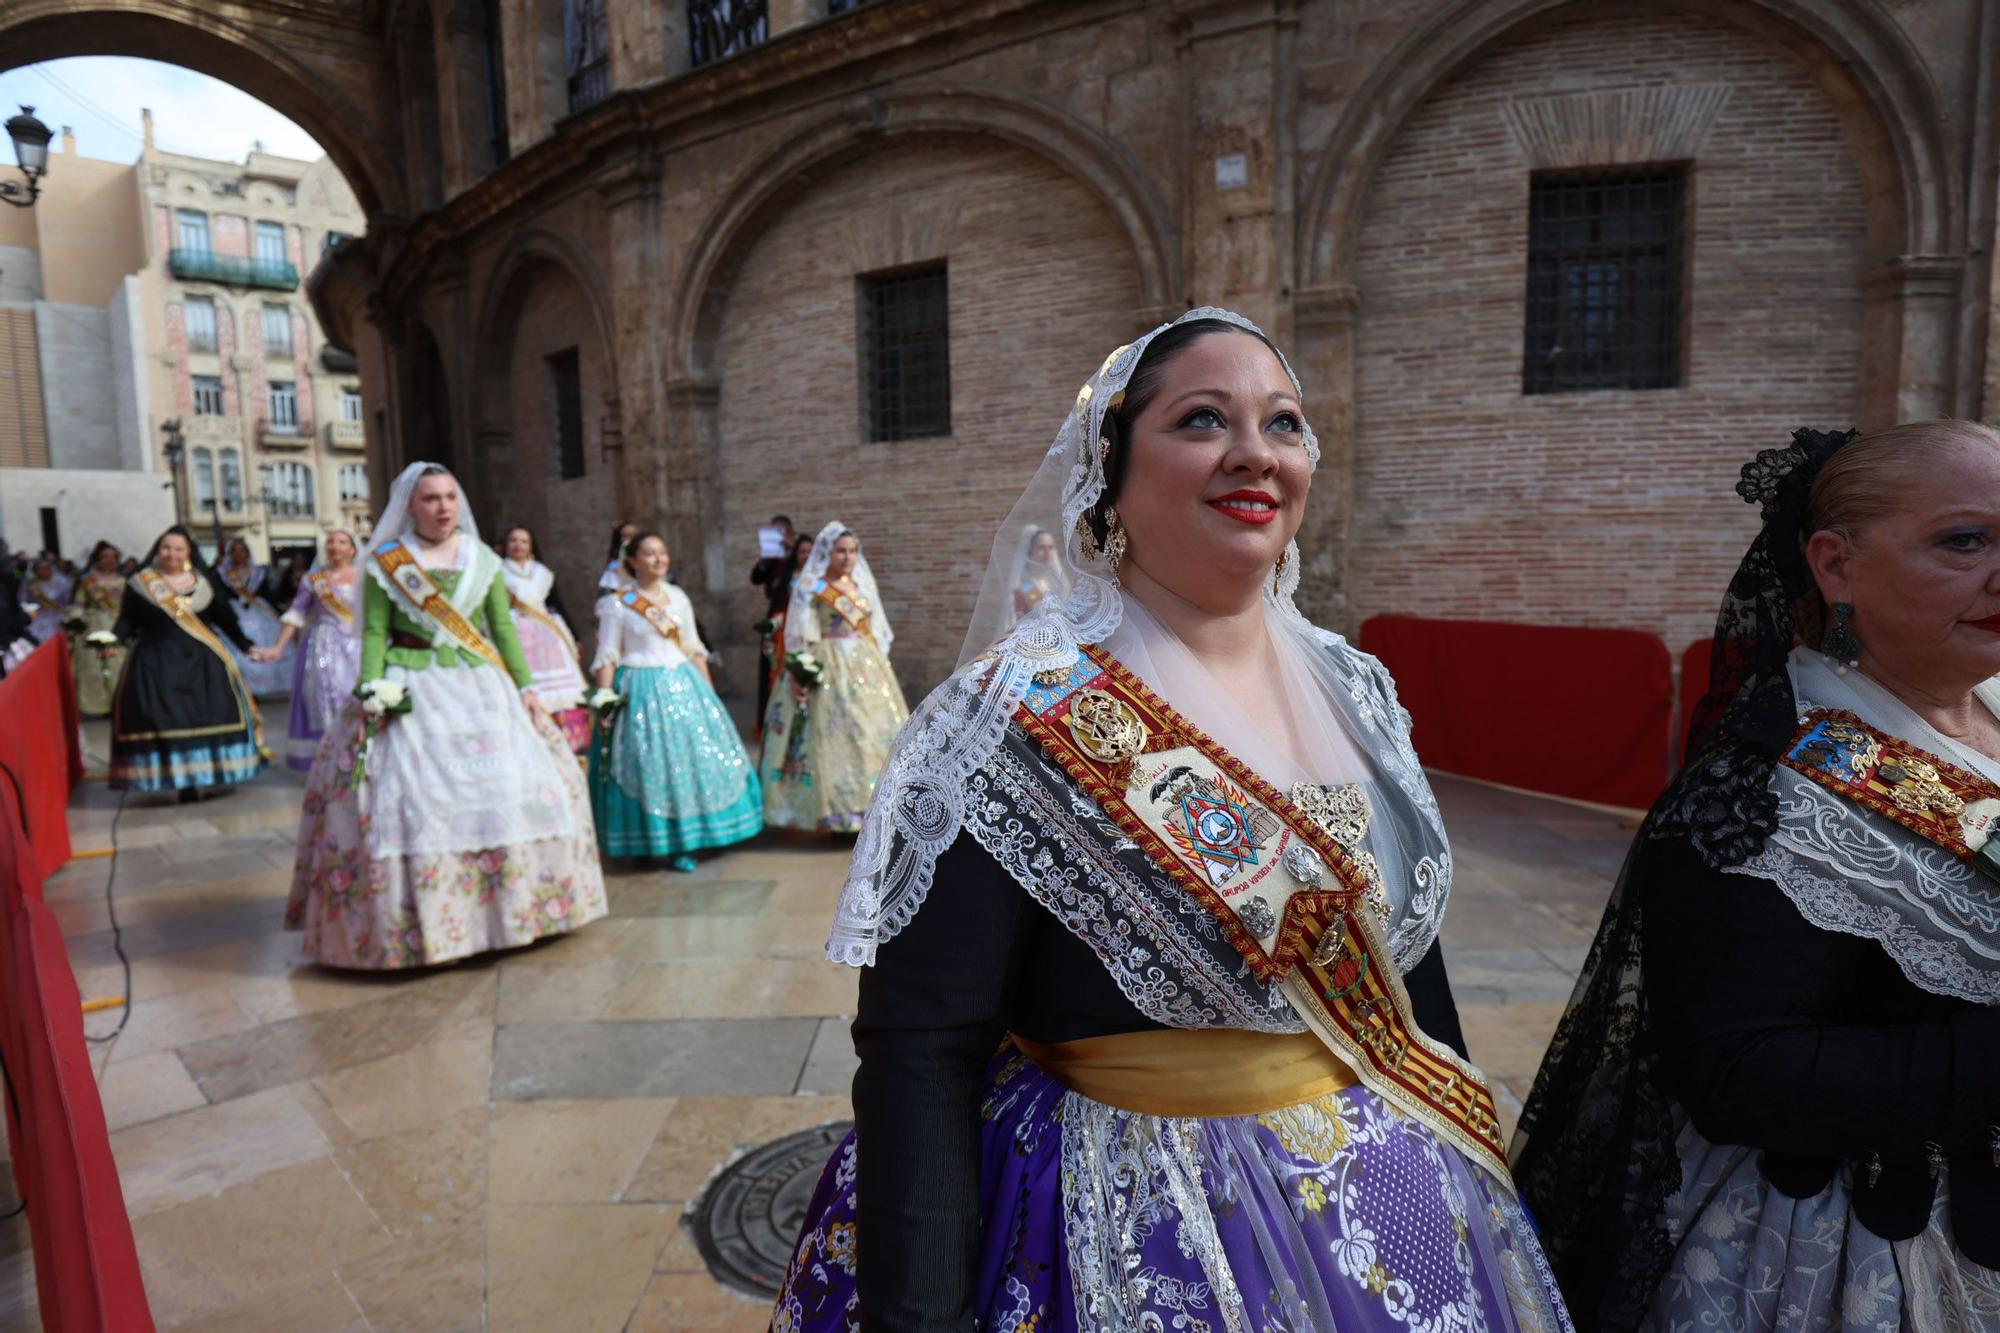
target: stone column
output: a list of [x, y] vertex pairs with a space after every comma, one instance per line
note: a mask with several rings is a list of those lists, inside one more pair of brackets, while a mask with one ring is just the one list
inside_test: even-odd
[[1280, 337], [1291, 267], [1295, 162], [1292, 142], [1293, 54], [1297, 25], [1291, 0], [1174, 0], [1183, 88], [1184, 217], [1189, 288], [1196, 302], [1233, 307]]
[[625, 0], [607, 0], [605, 12], [608, 29], [612, 85], [615, 92], [657, 82], [687, 69], [685, 3], [630, 3]]
[[1947, 255], [1903, 255], [1877, 269], [1863, 281], [1866, 306], [1861, 427], [1872, 431], [1899, 422], [1949, 415], [1957, 402], [1954, 375], [1959, 293], [1964, 267], [1963, 257]]
[[1322, 449], [1307, 513], [1297, 538], [1303, 564], [1299, 600], [1302, 611], [1316, 623], [1350, 631], [1355, 627], [1347, 623], [1356, 476], [1354, 404], [1354, 343], [1358, 293], [1351, 285], [1303, 289], [1294, 298], [1289, 352], [1305, 391], [1305, 412]]
[[[659, 398], [667, 317], [662, 295], [673, 284], [664, 253], [660, 199], [661, 165], [649, 146], [641, 145], [607, 166], [594, 182], [606, 209], [609, 269], [607, 282], [613, 329], [611, 343], [605, 350], [613, 371], [603, 411], [605, 424], [616, 424], [619, 448], [613, 460], [624, 510], [636, 518], [659, 521], [672, 541], [668, 487], [668, 449]], [[679, 560], [683, 575], [693, 561]]]

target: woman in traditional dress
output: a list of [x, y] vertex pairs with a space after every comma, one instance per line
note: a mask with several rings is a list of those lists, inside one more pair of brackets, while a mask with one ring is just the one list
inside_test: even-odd
[[707, 656], [686, 592], [666, 581], [670, 555], [661, 536], [642, 533], [629, 545], [625, 563], [634, 585], [602, 602], [593, 670], [600, 688], [611, 687], [622, 701], [596, 736], [589, 767], [592, 802], [603, 850], [609, 855], [665, 858], [677, 872], [695, 869], [694, 851], [726, 846], [754, 836], [763, 828], [763, 806], [756, 771], [712, 684]]
[[132, 645], [112, 701], [112, 755], [110, 781], [113, 789], [139, 791], [178, 790], [183, 800], [195, 799], [201, 788], [245, 782], [258, 775], [267, 761], [258, 711], [230, 648], [246, 652], [251, 645], [237, 623], [226, 588], [201, 559], [190, 532], [176, 524], [161, 535], [127, 586], [113, 634]]
[[518, 525], [507, 531], [503, 546], [502, 573], [506, 583], [513, 621], [533, 677], [537, 698], [566, 735], [574, 752], [587, 750], [593, 729], [585, 702], [586, 684], [575, 639], [568, 625], [552, 570], [539, 560], [538, 544], [531, 530]]
[[1016, 617], [1025, 616], [1046, 597], [1065, 595], [1069, 587], [1068, 576], [1062, 565], [1055, 534], [1030, 524], [1023, 535], [1022, 548], [1016, 562], [1017, 573], [1014, 582], [1014, 605]]
[[[279, 616], [266, 599], [267, 568], [256, 563], [248, 545], [241, 537], [229, 541], [225, 557], [216, 570], [230, 593], [236, 620], [255, 648], [277, 644], [282, 632]], [[253, 661], [247, 651], [239, 654], [239, 668], [255, 696], [262, 698], [286, 693], [293, 678], [293, 659], [289, 656]]]
[[381, 969], [441, 963], [575, 929], [607, 912], [583, 773], [536, 697], [511, 616], [498, 556], [483, 543], [449, 470], [419, 461], [399, 475], [365, 557], [360, 703], [344, 712], [337, 735], [321, 745], [309, 776], [286, 926], [304, 930], [307, 954], [334, 966]]
[[[787, 655], [785, 625], [789, 611], [791, 593], [797, 579], [809, 562], [815, 539], [812, 534], [801, 533], [793, 537], [781, 570], [774, 573], [770, 581], [775, 608], [771, 616], [768, 674], [760, 684], [759, 701], [754, 738], [760, 752], [767, 722], [772, 716], [771, 702], [787, 677], [786, 662]], [[782, 598], [775, 595], [781, 584]]]
[[104, 716], [110, 712], [111, 700], [126, 657], [126, 648], [114, 638], [113, 631], [122, 608], [127, 578], [119, 572], [120, 552], [110, 542], [99, 541], [93, 549], [85, 573], [78, 579], [71, 597], [71, 653], [80, 710], [85, 716]]
[[334, 529], [325, 539], [323, 554], [304, 575], [282, 619], [282, 630], [275, 644], [250, 651], [253, 663], [278, 662], [296, 637], [299, 641], [290, 689], [287, 765], [298, 772], [310, 771], [322, 736], [339, 718], [356, 685], [360, 664], [361, 594], [357, 539], [346, 529]]
[[767, 823], [777, 827], [851, 832], [859, 829], [895, 736], [909, 712], [888, 657], [894, 636], [857, 535], [837, 520], [819, 532], [806, 566], [795, 578], [785, 626], [785, 657], [807, 659], [818, 678], [808, 682], [788, 663], [786, 687], [774, 692], [761, 747]]
[[1805, 430], [1746, 465], [1737, 492], [1762, 508], [1763, 527], [1728, 588], [1717, 623], [1711, 682], [1691, 729], [1690, 760], [1643, 824], [1521, 1119], [1515, 1151], [1519, 1178], [1580, 1321], [1600, 1330], [2000, 1330], [2000, 842], [1990, 841], [2000, 809], [2000, 437], [1982, 424], [1937, 419], [1858, 437]]
[[615, 526], [612, 532], [606, 565], [601, 573], [597, 583], [599, 602], [631, 586], [630, 577], [624, 563], [624, 550], [639, 531], [638, 525], [627, 519]]
[[44, 557], [33, 561], [29, 576], [21, 585], [20, 601], [31, 617], [29, 633], [38, 644], [49, 640], [62, 631], [73, 582], [59, 570], [53, 560]]
[[[1451, 882], [1451, 855], [1391, 680], [1379, 663], [1305, 621], [1292, 603], [1301, 562], [1294, 544], [1318, 452], [1286, 364], [1240, 316], [1200, 309], [1113, 353], [1088, 380], [1034, 481], [997, 538], [960, 669], [926, 701], [899, 737], [837, 910], [828, 956], [860, 966], [854, 1132], [822, 1175], [775, 1312], [775, 1329], [1291, 1330], [1564, 1330], [1570, 1326], [1508, 1174], [1491, 1091], [1466, 1059], [1436, 937]], [[1075, 588], [1012, 625], [1016, 542], [1026, 522], [1063, 535]]]

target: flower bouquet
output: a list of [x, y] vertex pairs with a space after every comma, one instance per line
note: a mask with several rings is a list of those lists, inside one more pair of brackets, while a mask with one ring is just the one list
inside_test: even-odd
[[353, 694], [360, 701], [361, 723], [361, 743], [350, 777], [351, 784], [358, 787], [365, 777], [366, 757], [374, 739], [388, 717], [411, 712], [412, 702], [405, 683], [378, 678], [358, 686]]
[[599, 686], [586, 697], [585, 704], [591, 711], [598, 725], [609, 727], [616, 713], [626, 702], [625, 698], [607, 686]]
[[83, 642], [92, 647], [101, 650], [108, 650], [118, 646], [119, 641], [113, 633], [107, 630], [95, 630], [83, 636]]
[[787, 653], [785, 665], [789, 676], [802, 688], [809, 691], [819, 688], [824, 678], [824, 665], [809, 651], [797, 651]]

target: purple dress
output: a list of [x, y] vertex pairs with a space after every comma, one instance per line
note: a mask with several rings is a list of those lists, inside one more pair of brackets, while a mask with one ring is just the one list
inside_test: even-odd
[[308, 771], [325, 730], [352, 693], [358, 676], [361, 644], [360, 583], [358, 578], [343, 587], [322, 570], [305, 578], [282, 620], [301, 629], [301, 647], [295, 658], [290, 700], [287, 763], [295, 771]]

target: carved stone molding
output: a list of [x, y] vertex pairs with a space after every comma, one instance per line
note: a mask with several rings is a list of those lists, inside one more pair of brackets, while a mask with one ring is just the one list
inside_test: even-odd
[[1731, 91], [1728, 84], [1699, 84], [1583, 92], [1512, 99], [1502, 107], [1502, 116], [1516, 148], [1531, 169], [1553, 169], [1685, 160], [1697, 157]]

